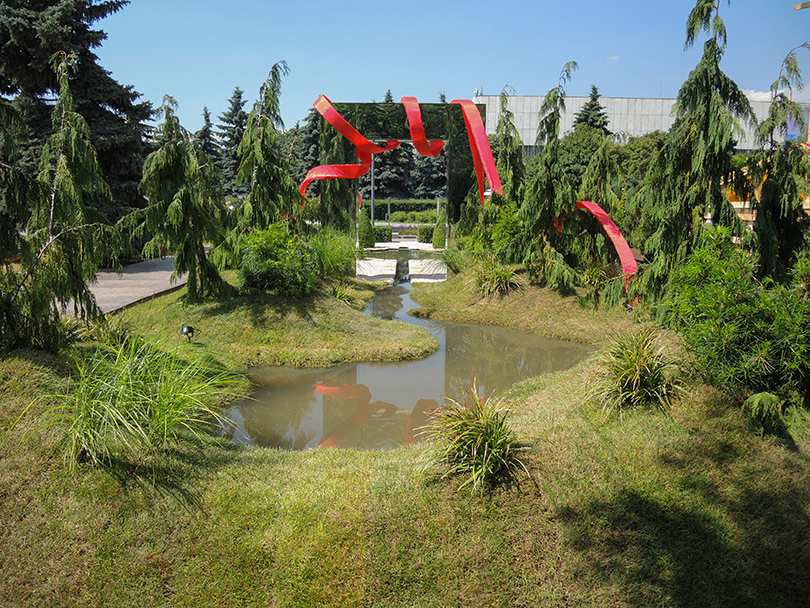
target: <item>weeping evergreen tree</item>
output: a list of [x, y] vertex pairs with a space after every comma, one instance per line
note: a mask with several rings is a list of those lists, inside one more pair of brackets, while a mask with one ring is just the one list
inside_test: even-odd
[[672, 271], [695, 247], [707, 219], [714, 225], [727, 226], [735, 236], [742, 236], [746, 229], [724, 192], [726, 186], [744, 187], [745, 176], [735, 168], [732, 157], [736, 139], [743, 134], [739, 120], [754, 121], [754, 116], [747, 98], [732, 80], [722, 72], [719, 65], [727, 40], [725, 27], [719, 15], [720, 0], [699, 0], [688, 18], [686, 48], [691, 47], [699, 34], [705, 30], [710, 37], [705, 43], [702, 58], [680, 89], [675, 107], [676, 119], [667, 142], [649, 168], [645, 184], [636, 200], [641, 206], [642, 232], [645, 236], [644, 254], [653, 261], [642, 277], [643, 288], [654, 297], [662, 296]]
[[216, 268], [206, 255], [205, 245], [209, 243], [216, 246], [223, 240], [227, 217], [218, 171], [211, 159], [203, 153], [193, 141], [191, 136], [180, 124], [176, 115], [177, 101], [166, 95], [157, 114], [165, 119], [156, 131], [160, 148], [146, 158], [141, 188], [150, 201], [148, 207], [125, 218], [126, 225], [135, 226], [135, 238], [149, 237], [143, 249], [144, 257], [157, 257], [175, 251], [173, 279], [187, 272], [187, 297], [190, 302], [197, 302], [204, 298], [219, 295], [225, 286]]
[[[349, 226], [349, 209], [354, 209], [354, 192], [350, 180], [346, 179], [319, 180], [320, 198], [319, 215], [321, 226], [331, 226], [338, 230], [346, 230]], [[320, 153], [320, 164], [324, 165], [335, 164], [350, 164], [356, 162], [356, 151], [351, 142], [330, 125], [326, 124], [320, 131], [319, 149]]]
[[567, 62], [563, 68], [557, 85], [546, 94], [540, 110], [541, 118], [538, 126], [537, 143], [544, 146], [539, 158], [535, 175], [527, 186], [520, 214], [532, 241], [531, 248], [524, 261], [530, 274], [544, 280], [554, 289], [569, 291], [576, 287], [577, 275], [569, 262], [573, 262], [570, 255], [566, 260], [566, 253], [573, 252], [575, 238], [578, 231], [575, 220], [576, 198], [574, 189], [558, 162], [560, 144], [559, 139], [561, 114], [565, 107], [565, 84], [571, 80], [572, 74], [578, 67], [576, 62]]
[[[96, 151], [91, 142], [89, 129], [83, 117], [76, 112], [70, 89], [69, 74], [75, 63], [75, 57], [60, 51], [51, 58], [51, 65], [57, 76], [59, 94], [52, 113], [52, 134], [44, 144], [36, 183], [31, 183], [14, 164], [18, 153], [16, 139], [20, 132], [20, 118], [4, 101], [1, 112], [3, 157], [12, 163], [3, 163], [4, 230], [1, 235], [3, 253], [19, 251], [21, 271], [5, 268], [0, 286], [0, 349], [30, 345], [54, 350], [60, 346], [60, 315], [70, 304], [75, 313], [87, 318], [100, 313], [87, 283], [94, 279], [101, 263], [109, 259], [120, 244], [113, 229], [94, 218], [84, 201], [95, 196], [108, 196], [109, 188], [103, 178]], [[19, 226], [25, 226], [26, 236], [9, 234]]]
[[810, 46], [806, 43], [790, 51], [784, 61], [778, 78], [771, 86], [771, 102], [767, 118], [758, 126], [757, 137], [762, 149], [751, 155], [749, 173], [752, 183], [762, 185], [758, 195], [756, 190], [750, 194], [756, 216], [754, 228], [759, 259], [758, 275], [782, 282], [790, 280], [790, 271], [797, 259], [799, 252], [807, 246], [810, 218], [802, 208], [800, 192], [806, 189], [810, 166], [804, 146], [794, 140], [787, 140], [788, 126], [791, 122], [799, 127], [800, 132], [805, 132], [804, 113], [801, 106], [791, 100], [790, 95], [794, 87], [801, 89], [802, 81], [796, 51]]
[[238, 150], [241, 160], [237, 174], [237, 184], [247, 183], [251, 188], [244, 201], [236, 209], [236, 224], [223, 244], [223, 259], [233, 264], [238, 264], [240, 243], [245, 235], [252, 230], [264, 230], [284, 216], [290, 217], [294, 214], [300, 197], [283, 155], [278, 129], [283, 128], [279, 104], [282, 77], [290, 72], [285, 61], [274, 64], [260, 91], [259, 100], [248, 117], [245, 131]]

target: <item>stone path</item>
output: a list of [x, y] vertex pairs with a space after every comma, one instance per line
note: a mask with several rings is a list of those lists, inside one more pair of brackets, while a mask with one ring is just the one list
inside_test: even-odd
[[438, 282], [447, 280], [447, 267], [444, 261], [436, 259], [418, 259], [416, 260], [409, 260], [409, 270], [410, 282], [413, 284], [421, 282]]
[[185, 284], [185, 277], [179, 278], [175, 283], [171, 283], [170, 278], [173, 271], [173, 258], [163, 258], [143, 261], [123, 267], [122, 273], [118, 274], [112, 271], [98, 272], [96, 284], [91, 285], [91, 289], [101, 310], [106, 314], [114, 312], [129, 305], [179, 287]]
[[356, 261], [356, 274], [357, 278], [375, 282], [380, 281], [393, 284], [396, 272], [397, 260], [392, 260], [369, 258], [366, 258]]

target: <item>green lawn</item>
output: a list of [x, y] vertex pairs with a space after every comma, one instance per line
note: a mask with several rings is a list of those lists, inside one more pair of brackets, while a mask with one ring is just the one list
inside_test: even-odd
[[[810, 464], [804, 437], [794, 451], [752, 433], [738, 405], [711, 389], [694, 383], [673, 406], [672, 415], [632, 411], [622, 419], [607, 419], [585, 397], [595, 364], [591, 359], [570, 370], [526, 381], [510, 390], [515, 432], [529, 443], [530, 478], [481, 498], [472, 498], [423, 468], [424, 444], [385, 452], [357, 452], [335, 449], [295, 452], [237, 447], [212, 436], [189, 442], [180, 450], [105, 470], [67, 469], [54, 449], [55, 438], [27, 415], [0, 447], [0, 566], [2, 606], [631, 606], [806, 606], [810, 581]], [[302, 364], [314, 360], [336, 363], [363, 354], [330, 334], [353, 335], [352, 325], [367, 322], [323, 294], [302, 305], [266, 296], [216, 306], [185, 307], [169, 295], [126, 312], [128, 322], [149, 334], [177, 333], [182, 322], [201, 325], [199, 340], [179, 346], [189, 353], [202, 352], [232, 367], [263, 361]], [[593, 311], [534, 287], [502, 299], [480, 300], [466, 287], [462, 275], [457, 283], [421, 288], [413, 295], [435, 316], [505, 324], [600, 346], [634, 325], [625, 311]], [[0, 423], [5, 430], [34, 398], [65, 389], [70, 366], [58, 358], [23, 350], [0, 359]], [[372, 322], [356, 338], [379, 344], [390, 331], [407, 331]], [[49, 401], [38, 399], [31, 410], [44, 411]]]

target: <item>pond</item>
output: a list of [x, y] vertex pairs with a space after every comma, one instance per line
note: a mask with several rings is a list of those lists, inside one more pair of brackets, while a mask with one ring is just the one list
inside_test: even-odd
[[376, 317], [425, 326], [441, 345], [437, 352], [421, 360], [390, 363], [351, 363], [329, 368], [308, 368], [272, 367], [253, 370], [252, 375], [258, 387], [251, 398], [235, 404], [229, 414], [235, 425], [225, 433], [235, 442], [294, 450], [337, 446], [355, 449], [388, 449], [418, 441], [418, 428], [425, 423], [428, 412], [444, 402], [444, 396], [460, 400], [474, 379], [481, 395], [500, 394], [517, 382], [535, 376], [572, 367], [592, 352], [587, 347], [501, 327], [460, 324], [421, 319], [410, 316], [407, 311], [419, 307], [409, 296], [411, 288], [407, 275], [407, 258], [416, 254], [402, 251], [399, 255], [398, 283], [376, 294], [365, 312]]

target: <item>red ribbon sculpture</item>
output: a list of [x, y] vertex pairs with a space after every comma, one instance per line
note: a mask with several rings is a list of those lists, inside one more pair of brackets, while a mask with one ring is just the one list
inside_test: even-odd
[[615, 223], [601, 207], [589, 201], [578, 201], [577, 205], [577, 209], [585, 209], [591, 212], [596, 218], [602, 226], [614, 245], [619, 255], [625, 280], [625, 289], [628, 290], [628, 279], [636, 274], [637, 268], [637, 264], [630, 248], [628, 244], [619, 230]]
[[[330, 101], [325, 95], [321, 95], [313, 105], [323, 118], [356, 147], [356, 154], [359, 164], [324, 165], [315, 167], [309, 171], [299, 189], [303, 197], [308, 185], [315, 180], [332, 179], [357, 178], [367, 173], [371, 164], [371, 155], [396, 148], [400, 142], [396, 140], [389, 140], [385, 146], [377, 146], [362, 135], [335, 110]], [[484, 179], [488, 180], [492, 190], [499, 193], [503, 191], [481, 117], [475, 104], [468, 100], [454, 100], [449, 103], [461, 105], [468, 134], [478, 185], [481, 204], [484, 205]], [[441, 152], [444, 142], [440, 140], [428, 142], [416, 97], [402, 97], [401, 102], [405, 108], [412, 140], [415, 148], [423, 156], [435, 157]]]

